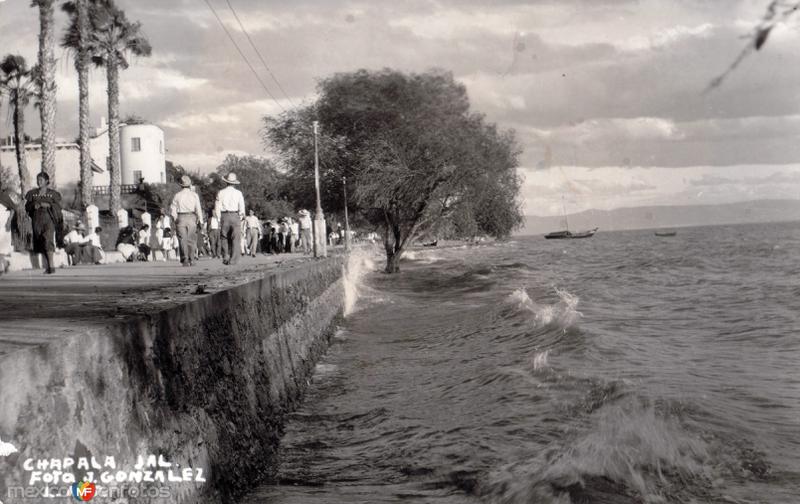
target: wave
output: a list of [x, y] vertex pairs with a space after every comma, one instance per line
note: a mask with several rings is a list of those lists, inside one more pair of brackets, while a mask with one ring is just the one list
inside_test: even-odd
[[506, 302], [514, 307], [516, 313], [526, 314], [535, 328], [556, 327], [565, 330], [574, 327], [583, 316], [577, 309], [580, 299], [567, 291], [556, 288], [555, 292], [560, 300], [553, 304], [540, 304], [533, 301], [524, 288], [519, 288], [513, 292], [506, 298]]
[[687, 434], [676, 420], [659, 416], [653, 407], [630, 401], [625, 404], [606, 405], [595, 413], [593, 428], [563, 445], [550, 447], [531, 459], [503, 467], [490, 476], [489, 491], [492, 503], [547, 502], [559, 503], [582, 502], [604, 502], [602, 494], [616, 495], [614, 502], [640, 502], [636, 498], [644, 498], [647, 503], [661, 501], [665, 494], [679, 492], [684, 483], [699, 479], [698, 486], [710, 483], [708, 467], [703, 463], [709, 459], [707, 445], [699, 438]]
[[346, 263], [343, 267], [344, 306], [343, 313], [345, 317], [352, 314], [356, 310], [356, 306], [359, 301], [369, 300], [375, 302], [380, 302], [385, 300], [377, 291], [369, 287], [366, 282], [366, 277], [371, 273], [378, 271], [375, 261], [377, 257], [376, 249], [355, 248], [349, 255]]
[[488, 474], [480, 483], [479, 494], [487, 501], [496, 504], [550, 503], [555, 504], [600, 503], [619, 504], [677, 502], [730, 502], [721, 490], [735, 484], [737, 479], [762, 480], [769, 478], [770, 465], [763, 453], [755, 449], [747, 439], [726, 439], [716, 434], [691, 431], [672, 410], [644, 399], [623, 394], [623, 399], [606, 401], [588, 417], [588, 427], [562, 441], [535, 450], [529, 458], [501, 466]]

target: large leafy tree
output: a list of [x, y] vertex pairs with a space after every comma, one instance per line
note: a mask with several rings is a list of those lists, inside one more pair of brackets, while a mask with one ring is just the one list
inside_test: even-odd
[[90, 4], [90, 45], [94, 48], [92, 58], [94, 63], [105, 68], [107, 77], [109, 152], [110, 192], [109, 205], [113, 213], [118, 211], [121, 203], [121, 178], [119, 129], [120, 125], [119, 106], [119, 72], [129, 67], [129, 56], [149, 56], [152, 51], [151, 45], [142, 32], [141, 23], [128, 21], [124, 11], [111, 0], [98, 0]]
[[25, 58], [19, 55], [6, 55], [0, 64], [0, 89], [9, 96], [9, 101], [13, 114], [14, 141], [20, 188], [23, 195], [30, 189], [29, 184], [30, 178], [27, 163], [25, 147], [25, 109], [34, 94], [34, 85], [31, 71], [28, 67]]
[[90, 0], [75, 0], [66, 2], [62, 6], [63, 10], [68, 14], [70, 21], [62, 40], [62, 46], [74, 52], [74, 62], [78, 77], [79, 103], [78, 111], [79, 123], [80, 169], [81, 197], [81, 207], [84, 208], [93, 203], [93, 182], [92, 161], [90, 151], [89, 96], [89, 73], [93, 46], [90, 42]]
[[284, 154], [291, 185], [307, 187], [313, 171], [310, 119], [318, 119], [325, 134], [321, 140], [323, 202], [327, 211], [341, 209], [341, 176], [354, 183], [354, 201], [351, 209], [359, 212], [374, 225], [383, 228], [388, 273], [398, 272], [402, 251], [416, 238], [448, 225], [462, 236], [480, 234], [505, 237], [522, 222], [517, 198], [520, 184], [516, 171], [519, 149], [513, 132], [499, 130], [482, 116], [471, 111], [465, 88], [447, 72], [435, 71], [419, 74], [406, 74], [386, 68], [379, 72], [363, 71], [337, 74], [320, 82], [318, 102], [305, 108], [291, 111], [279, 117], [266, 119], [265, 140]]
[[42, 170], [48, 173], [53, 183], [56, 179], [55, 167], [56, 137], [55, 131], [56, 111], [56, 94], [57, 86], [55, 80], [56, 61], [54, 56], [55, 34], [54, 6], [57, 0], [33, 0], [31, 5], [39, 9], [40, 30], [39, 35], [38, 70], [36, 77], [40, 97], [39, 106], [42, 136], [41, 142], [42, 148]]

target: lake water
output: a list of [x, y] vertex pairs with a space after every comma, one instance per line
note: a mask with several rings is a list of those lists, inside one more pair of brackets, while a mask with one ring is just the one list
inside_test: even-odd
[[255, 490], [243, 503], [377, 503], [382, 502], [485, 503], [800, 503], [800, 223], [679, 229], [676, 237], [658, 238], [651, 231], [601, 232], [586, 240], [545, 240], [539, 235], [493, 245], [413, 251], [396, 277], [368, 271], [358, 285], [360, 295], [317, 369], [302, 407], [288, 421], [274, 481]]

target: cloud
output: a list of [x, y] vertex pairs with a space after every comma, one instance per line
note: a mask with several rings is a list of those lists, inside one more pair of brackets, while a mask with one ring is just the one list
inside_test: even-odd
[[[560, 204], [558, 192], [567, 189], [555, 168], [562, 167], [571, 177], [573, 188], [600, 207], [634, 201], [696, 198], [702, 175], [731, 179], [731, 184], [720, 183], [712, 197], [724, 199], [726, 190], [740, 198], [766, 186], [780, 194], [797, 184], [788, 174], [760, 184], [741, 173], [739, 166], [790, 166], [800, 158], [800, 104], [796, 91], [800, 76], [800, 14], [777, 27], [764, 50], [747, 59], [719, 90], [703, 94], [708, 82], [728, 65], [744, 45], [741, 36], [749, 33], [764, 11], [760, 1], [702, 2], [654, 0], [498, 0], [321, 1], [231, 0], [260, 54], [253, 50], [224, 1], [211, 0], [222, 20], [268, 88], [265, 92], [204, 3], [196, 0], [118, 0], [131, 19], [140, 20], [154, 48], [153, 57], [136, 59], [121, 75], [122, 115], [135, 113], [161, 125], [167, 134], [168, 157], [192, 169], [213, 169], [228, 152], [261, 153], [261, 119], [313, 98], [318, 80], [337, 72], [388, 67], [417, 72], [433, 67], [447, 67], [466, 86], [474, 109], [504, 128], [514, 128], [525, 151], [520, 158], [527, 174]], [[32, 61], [36, 54], [37, 15], [26, 0], [0, 5], [0, 43], [7, 52], [21, 52]], [[76, 137], [77, 84], [68, 54], [59, 50], [58, 136]], [[92, 122], [106, 114], [104, 71], [91, 71]], [[30, 108], [27, 130], [36, 136], [38, 113]], [[527, 198], [538, 198], [536, 191], [525, 189]]]

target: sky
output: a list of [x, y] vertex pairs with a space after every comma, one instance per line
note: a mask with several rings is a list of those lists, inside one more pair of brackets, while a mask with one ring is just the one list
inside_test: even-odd
[[[707, 92], [708, 84], [736, 58], [765, 10], [769, 0], [396, 0], [208, 0], [243, 51], [267, 89], [260, 84], [221, 27], [205, 0], [116, 0], [132, 20], [139, 20], [154, 49], [151, 58], [135, 58], [121, 77], [121, 115], [136, 114], [164, 128], [169, 159], [191, 170], [212, 171], [228, 153], [273, 156], [259, 135], [265, 117], [315, 99], [317, 81], [338, 72], [389, 67], [414, 73], [444, 67], [466, 86], [473, 109], [505, 129], [514, 129], [524, 151], [520, 158], [523, 209], [526, 214], [545, 215], [643, 205], [710, 204], [761, 199], [800, 199], [800, 14], [776, 27], [763, 50], [750, 56], [717, 88]], [[38, 17], [29, 0], [0, 0], [0, 53], [19, 53], [34, 62], [38, 45]], [[58, 136], [69, 140], [77, 137], [77, 79], [68, 53], [58, 48]], [[90, 92], [93, 124], [106, 115], [105, 72], [92, 70]], [[38, 137], [38, 113], [28, 110], [28, 133]], [[228, 4], [232, 5], [260, 54], [254, 53]], [[0, 135], [10, 134], [6, 107], [0, 113]], [[60, 12], [57, 19], [61, 31], [66, 21]]]

